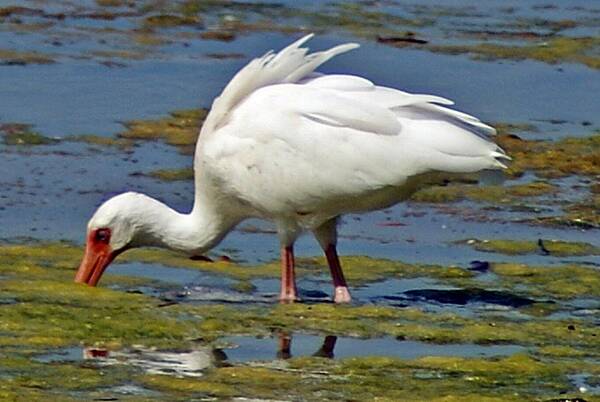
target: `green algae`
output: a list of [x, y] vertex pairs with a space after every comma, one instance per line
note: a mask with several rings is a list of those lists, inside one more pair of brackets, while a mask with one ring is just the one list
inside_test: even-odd
[[[416, 264], [409, 264], [397, 261], [378, 259], [362, 256], [346, 256], [341, 258], [341, 262], [344, 269], [344, 273], [347, 279], [354, 285], [361, 284], [383, 280], [389, 278], [408, 278], [425, 277], [439, 279], [441, 280], [446, 279], [469, 278], [474, 274], [463, 269], [456, 267], [446, 267], [434, 265]], [[300, 259], [299, 263], [301, 267], [305, 267], [307, 273], [327, 272], [326, 264], [324, 258], [313, 258], [311, 259]]]
[[242, 59], [246, 57], [243, 54], [239, 53], [218, 53], [214, 52], [216, 53], [206, 53], [204, 56], [208, 58], [219, 60], [232, 59]]
[[[325, 32], [334, 30], [348, 33], [361, 38], [375, 41], [381, 38], [400, 38], [424, 36], [421, 32], [408, 31], [434, 26], [444, 26], [441, 18], [448, 16], [436, 8], [425, 12], [415, 7], [402, 14], [386, 12], [369, 4], [357, 3], [330, 3], [316, 9], [304, 9], [282, 6], [249, 11], [241, 8], [230, 10], [229, 18], [221, 21], [217, 31], [227, 32], [233, 34], [262, 31], [297, 32], [302, 28], [309, 31]], [[481, 59], [535, 60], [551, 64], [566, 62], [580, 63], [593, 68], [600, 68], [600, 59], [596, 54], [600, 43], [596, 37], [575, 37], [559, 35], [560, 31], [576, 26], [581, 22], [572, 20], [556, 21], [541, 19], [530, 23], [550, 31], [544, 35], [533, 32], [493, 31], [482, 24], [480, 37], [484, 39], [509, 39], [507, 43], [493, 43], [485, 41], [473, 44], [441, 44], [435, 40], [426, 40], [408, 41], [398, 40], [382, 41], [387, 45], [403, 47], [411, 46], [437, 53], [454, 54], [469, 54]], [[224, 6], [220, 3], [215, 3], [213, 8], [199, 5], [198, 3], [186, 3], [186, 15], [197, 15], [201, 9], [205, 12], [214, 12]], [[443, 30], [445, 34], [459, 41], [466, 32], [448, 28]], [[485, 17], [470, 9], [467, 16], [474, 19]], [[450, 14], [463, 16], [463, 9], [457, 14], [454, 8]], [[524, 45], [514, 44], [519, 39]], [[477, 34], [476, 30], [467, 32]]]
[[[57, 13], [41, 4], [41, 9], [15, 6], [0, 8], [0, 16], [12, 32], [18, 32], [30, 25], [50, 39], [65, 38], [73, 39], [74, 35], [65, 32], [70, 20], [91, 19], [98, 21], [111, 21], [125, 18], [133, 28], [117, 29], [110, 26], [76, 27], [83, 34], [75, 36], [77, 42], [90, 36], [122, 48], [122, 38], [131, 38], [129, 49], [137, 50], [139, 46], [169, 45], [186, 43], [187, 38], [230, 41], [240, 36], [260, 32], [298, 33], [303, 32], [335, 32], [398, 47], [412, 47], [443, 54], [469, 54], [479, 59], [535, 60], [546, 63], [578, 63], [594, 68], [600, 68], [600, 59], [597, 55], [600, 44], [598, 37], [563, 35], [564, 30], [580, 27], [597, 28], [597, 18], [555, 20], [550, 18], [530, 18], [514, 12], [499, 14], [499, 20], [490, 26], [489, 16], [475, 8], [394, 4], [389, 9], [371, 2], [323, 2], [310, 7], [275, 3], [188, 0], [179, 2], [149, 1], [140, 3], [117, 0], [98, 0], [95, 7], [90, 5]], [[21, 56], [8, 54], [8, 64], [44, 63], [53, 62], [52, 56], [24, 52]], [[39, 30], [39, 24], [29, 24], [26, 18], [32, 16], [49, 21], [51, 25], [46, 29]], [[468, 29], [456, 29], [458, 18], [469, 20]], [[199, 33], [193, 32], [205, 26], [210, 27]], [[162, 36], [156, 32], [168, 32], [169, 36]], [[145, 52], [139, 57], [148, 57], [151, 53]], [[81, 52], [79, 57], [90, 57]]]
[[575, 224], [579, 226], [587, 226], [596, 228], [600, 228], [600, 195], [595, 194], [581, 202], [572, 204], [566, 207], [566, 215], [564, 218], [568, 223]]
[[234, 279], [243, 280], [270, 277], [275, 277], [280, 273], [277, 264], [267, 264], [253, 267], [234, 264], [226, 261], [216, 261], [212, 262], [197, 260], [192, 260], [183, 255], [173, 252], [157, 249], [135, 249], [123, 254], [116, 262], [123, 261], [134, 261], [152, 264], [159, 264], [172, 267], [194, 269], [226, 276]]
[[102, 7], [121, 7], [127, 4], [127, 0], [95, 0], [96, 4]]
[[[0, 276], [0, 296], [15, 302], [0, 305], [0, 353], [3, 376], [0, 380], [0, 396], [9, 401], [17, 395], [33, 400], [69, 400], [63, 395], [110, 397], [115, 394], [102, 390], [121, 384], [133, 384], [153, 391], [157, 400], [189, 400], [195, 398], [214, 398], [227, 399], [237, 397], [306, 400], [380, 399], [385, 400], [486, 400], [535, 399], [554, 397], [569, 389], [567, 375], [583, 372], [594, 374], [600, 370], [587, 359], [599, 358], [597, 347], [598, 328], [585, 319], [513, 319], [492, 314], [468, 317], [448, 312], [429, 312], [416, 308], [399, 308], [373, 305], [347, 306], [321, 303], [284, 305], [173, 304], [165, 307], [154, 297], [103, 288], [92, 288], [72, 283], [73, 274], [81, 256], [81, 248], [65, 243], [40, 243], [31, 245], [1, 245]], [[364, 337], [391, 336], [403, 339], [440, 343], [512, 344], [530, 346], [531, 353], [502, 358], [427, 357], [411, 360], [370, 357], [334, 361], [317, 358], [294, 359], [271, 366], [237, 365], [208, 369], [201, 378], [183, 378], [145, 373], [130, 365], [104, 366], [65, 362], [45, 363], [30, 358], [63, 346], [96, 344], [112, 349], [135, 344], [172, 349], [184, 348], [200, 336], [207, 343], [234, 334], [269, 335], [275, 331], [314, 333]], [[530, 283], [536, 288], [544, 277], [543, 272], [530, 272], [525, 268], [498, 266], [493, 269], [508, 286], [513, 277], [521, 285]], [[352, 257], [344, 260], [350, 272], [362, 268], [397, 275], [403, 264], [388, 268], [391, 262]], [[408, 276], [436, 275], [452, 280], [473, 280], [459, 271], [407, 266]], [[593, 297], [593, 287], [600, 288], [586, 271], [571, 271], [573, 282], [586, 282]], [[306, 273], [324, 269], [322, 259], [306, 259]], [[163, 260], [166, 256], [152, 253], [131, 257]], [[277, 263], [262, 268], [265, 275], [276, 274]], [[119, 276], [108, 275], [103, 281], [119, 283]], [[205, 264], [211, 266], [222, 264], [222, 270], [236, 266], [230, 263]], [[358, 280], [376, 280], [379, 273]], [[150, 397], [131, 396], [131, 400], [154, 399]], [[174, 261], [181, 264], [193, 262], [183, 258]], [[557, 276], [550, 274], [549, 281], [557, 281]]]
[[546, 357], [570, 358], [574, 358], [578, 359], [587, 357], [583, 351], [569, 347], [563, 346], [549, 345], [547, 346], [540, 347], [534, 352], [538, 355]]
[[194, 172], [192, 168], [183, 168], [181, 169], [161, 169], [149, 172], [145, 175], [164, 181], [173, 181], [194, 180]]
[[236, 34], [228, 30], [222, 28], [218, 30], [208, 30], [201, 33], [200, 36], [202, 39], [219, 41], [228, 42], [232, 41], [236, 38]]
[[249, 281], [240, 281], [238, 280], [231, 285], [231, 288], [236, 291], [244, 293], [251, 293], [256, 290], [256, 287]]
[[519, 255], [541, 253], [557, 256], [570, 256], [595, 255], [600, 254], [600, 248], [594, 246], [588, 243], [580, 242], [570, 242], [555, 240], [536, 241], [497, 239], [489, 240], [473, 240], [461, 241], [458, 243], [465, 243], [471, 246], [478, 251], [493, 252], [511, 255]]
[[512, 204], [519, 203], [522, 198], [538, 197], [553, 194], [558, 192], [558, 187], [549, 183], [540, 181], [536, 181], [531, 183], [508, 186], [482, 186], [470, 184], [463, 184], [459, 183], [443, 186], [435, 186], [422, 189], [413, 194], [410, 200], [414, 202], [437, 203], [445, 203], [466, 200], [499, 204]]
[[[56, 401], [97, 400], [107, 394], [100, 390], [105, 390], [112, 386], [128, 384], [128, 379], [135, 375], [134, 370], [123, 365], [112, 367], [108, 370], [104, 370], [84, 364], [52, 363], [43, 363], [28, 358], [4, 356], [1, 365], [4, 374], [0, 380], [0, 400], [5, 401]], [[145, 400], [124, 396], [118, 400], [133, 401]]]
[[433, 24], [433, 20], [426, 18], [408, 18], [376, 10], [370, 9], [363, 4], [357, 3], [333, 3], [318, 12], [291, 9], [287, 11], [287, 15], [304, 19], [309, 26], [318, 30], [331, 30], [333, 26], [338, 30], [343, 30], [351, 33], [356, 36], [375, 40], [378, 35], [390, 35], [398, 36], [397, 34], [401, 28], [416, 28], [429, 26]]
[[170, 381], [165, 376], [147, 375], [137, 378], [147, 386], [158, 390], [199, 397], [230, 398], [250, 395], [263, 399], [320, 400], [330, 401], [345, 400], [418, 401], [519, 401], [532, 398], [538, 400], [562, 394], [569, 386], [568, 374], [577, 372], [577, 365], [573, 363], [553, 363], [543, 362], [524, 355], [517, 355], [511, 357], [495, 359], [460, 358], [450, 357], [427, 357], [419, 359], [407, 360], [384, 357], [365, 357], [333, 361], [320, 358], [294, 358], [276, 367], [238, 366], [212, 369], [201, 379], [178, 379]]
[[118, 134], [120, 138], [139, 141], [143, 140], [147, 141], [162, 140], [168, 144], [178, 147], [182, 153], [192, 153], [194, 148], [201, 124], [208, 112], [206, 109], [192, 109], [172, 112], [169, 117], [156, 120], [138, 120], [130, 121], [125, 123], [126, 130]]
[[133, 145], [133, 141], [126, 139], [102, 136], [90, 134], [81, 134], [83, 135], [78, 135], [67, 137], [66, 136], [65, 140], [69, 141], [85, 143], [91, 145], [99, 146], [104, 147], [111, 147], [118, 148], [122, 150], [126, 150], [130, 149]]
[[81, 249], [67, 242], [36, 242], [32, 244], [0, 244], [2, 252], [2, 258], [1, 262], [4, 269], [12, 267], [16, 270], [16, 264], [19, 263], [24, 265], [37, 264], [44, 266], [49, 266], [50, 264], [54, 267], [64, 268], [71, 264], [71, 268], [77, 264], [77, 259], [82, 257]]
[[55, 59], [48, 55], [36, 52], [28, 52], [6, 49], [0, 49], [0, 64], [7, 65], [16, 65], [39, 64], [50, 64], [55, 63]]
[[[540, 298], [550, 295], [560, 299], [567, 299], [587, 295], [596, 295], [600, 286], [600, 276], [591, 268], [577, 266], [557, 267], [534, 267], [524, 266], [518, 270], [509, 271], [508, 265], [495, 265], [493, 271], [502, 277], [501, 285], [509, 291], [519, 286], [527, 285], [516, 293]], [[351, 285], [356, 286], [391, 278], [434, 278], [443, 283], [471, 287], [476, 286], [473, 273], [460, 268], [400, 263], [402, 262], [374, 259], [358, 256], [342, 257], [345, 276]], [[227, 276], [242, 282], [260, 278], [278, 278], [280, 274], [279, 264], [275, 262], [256, 266], [243, 266], [228, 262], [209, 262], [193, 261], [172, 253], [155, 250], [135, 250], [123, 256], [125, 260], [161, 264], [169, 266], [199, 269], [209, 273]], [[328, 272], [324, 258], [299, 258], [297, 269], [299, 277], [312, 276], [320, 276]], [[591, 251], [585, 243], [566, 244], [559, 242], [547, 242], [549, 251], [558, 255], [587, 255]], [[531, 314], [550, 313], [553, 309], [547, 306], [530, 308]], [[527, 277], [521, 281], [521, 275]], [[519, 253], [527, 250], [518, 249]], [[525, 274], [521, 269], [527, 270]]]
[[523, 60], [527, 59], [539, 61], [550, 64], [554, 64], [567, 62], [576, 63], [580, 63], [592, 68], [596, 69], [600, 68], [600, 58], [594, 55], [600, 45], [600, 39], [593, 37], [562, 37], [558, 36], [540, 43], [521, 46], [513, 46], [488, 43], [480, 43], [472, 45], [437, 45], [426, 47], [426, 49], [436, 53], [457, 54], [470, 54], [478, 58], [482, 58], [490, 60], [504, 59], [513, 60]]
[[4, 144], [9, 145], [29, 146], [42, 145], [50, 145], [58, 143], [59, 140], [45, 136], [32, 130], [32, 126], [27, 124], [9, 123], [0, 125], [0, 135], [2, 135]]
[[194, 26], [201, 24], [201, 19], [197, 16], [184, 16], [169, 14], [162, 14], [158, 15], [152, 15], [145, 18], [143, 23], [145, 27], [156, 28], [168, 28], [187, 25]]
[[542, 267], [537, 267], [521, 264], [493, 264], [493, 272], [499, 276], [503, 285], [508, 287], [523, 286], [527, 286], [528, 293], [534, 296], [542, 297], [546, 297], [550, 296], [555, 298], [566, 299], [580, 297], [600, 297], [600, 273], [596, 269], [584, 266], [570, 265]]
[[[142, 342], [149, 344], [161, 344], [168, 340], [185, 339], [185, 324], [180, 324], [156, 307], [160, 302], [152, 297], [104, 288], [91, 288], [73, 283], [74, 270], [81, 257], [81, 250], [66, 244], [39, 244], [33, 247], [22, 245], [2, 245], [2, 258], [0, 269], [3, 280], [0, 284], [0, 293], [4, 296], [10, 296], [15, 302], [1, 306], [3, 320], [0, 324], [0, 345], [64, 346], [80, 342], [123, 344]], [[107, 285], [126, 287], [145, 285], [152, 285], [153, 281], [112, 276], [108, 280]], [[156, 316], [165, 316], [160, 320], [156, 320]]]
[[[434, 23], [431, 19], [419, 17], [415, 18], [404, 17], [397, 14], [384, 12], [377, 8], [372, 8], [360, 3], [328, 3], [314, 9], [299, 8], [286, 6], [278, 4], [241, 4], [229, 3], [226, 16], [221, 18], [218, 25], [200, 35], [205, 39], [222, 40], [229, 41], [234, 39], [237, 35], [258, 32], [279, 32], [284, 33], [321, 32], [337, 31], [351, 34], [357, 37], [375, 41], [382, 36], [391, 37], [410, 36], [415, 34], [406, 29], [427, 27]], [[222, 16], [222, 3], [213, 8], [204, 6], [188, 7], [194, 16], [200, 8], [206, 13], [218, 13]]]
[[[329, 334], [341, 334], [352, 336], [382, 336], [387, 334], [384, 326], [377, 327], [376, 323], [385, 324], [398, 318], [401, 313], [395, 309], [387, 307], [367, 306], [340, 308], [336, 306], [325, 304], [309, 305], [295, 304], [288, 306], [276, 305], [270, 308], [250, 307], [241, 310], [225, 306], [198, 306], [188, 307], [187, 311], [201, 318], [200, 326], [201, 332], [215, 336], [224, 336], [228, 334], [269, 335], [273, 330], [287, 332], [296, 330]], [[228, 317], [223, 320], [218, 317]]]
[[[94, 368], [59, 363], [49, 364], [40, 363], [29, 361], [28, 362], [22, 361], [21, 364], [27, 367], [27, 374], [18, 377], [13, 383], [21, 387], [37, 389], [51, 389], [55, 387], [59, 384], [60, 388], [67, 391], [86, 390], [96, 389], [96, 388], [122, 382], [126, 375], [131, 375], [132, 370], [122, 367], [103, 372]], [[14, 368], [8, 372], [19, 372], [19, 370]]]
[[528, 170], [533, 171], [541, 177], [563, 177], [574, 175], [595, 176], [600, 174], [600, 135], [593, 135], [588, 137], [574, 138], [567, 138], [556, 141], [539, 141], [527, 140], [511, 135], [500, 135], [497, 139], [499, 144], [504, 148], [513, 159], [507, 173], [516, 176], [521, 175]]
[[[9, 65], [26, 65], [30, 63], [29, 57], [33, 57], [33, 64], [39, 64], [46, 65], [55, 63], [55, 55], [45, 54], [36, 52], [23, 54], [20, 50], [16, 58], [10, 57], [7, 60], [0, 64]], [[52, 22], [26, 23], [22, 22], [17, 23], [13, 22], [6, 22], [2, 23], [7, 27], [7, 31], [24, 34], [37, 33], [44, 33], [51, 29], [55, 24]]]
[[[572, 349], [574, 354], [583, 354], [587, 357], [598, 357], [598, 350], [593, 346], [597, 343], [598, 329], [592, 324], [582, 319], [566, 320], [558, 320], [539, 316], [529, 319], [514, 320], [504, 317], [491, 315], [471, 318], [452, 313], [430, 313], [414, 308], [399, 308], [380, 306], [339, 306], [327, 304], [308, 305], [304, 304], [284, 305], [286, 306], [233, 308], [224, 305], [202, 306], [174, 306], [173, 310], [184, 309], [187, 313], [200, 319], [198, 327], [205, 339], [209, 340], [233, 334], [246, 335], [267, 336], [273, 331], [288, 332], [293, 331], [365, 338], [389, 336], [404, 340], [410, 340], [440, 344], [469, 343], [486, 345], [495, 344], [514, 344], [539, 347], [551, 345]], [[570, 330], [569, 326], [574, 326], [576, 330]]]
[[[389, 278], [407, 278], [426, 277], [442, 279], [463, 278], [472, 277], [472, 273], [461, 268], [419, 264], [410, 264], [382, 259], [377, 259], [361, 256], [349, 256], [341, 258], [344, 273], [349, 282], [354, 286], [382, 280]], [[126, 253], [119, 259], [123, 261], [135, 261], [147, 263], [154, 263], [176, 267], [196, 269], [215, 274], [224, 275], [237, 280], [246, 280], [273, 277], [277, 278], [280, 274], [280, 267], [279, 262], [275, 262], [252, 266], [245, 266], [226, 261], [207, 262], [203, 261], [193, 261], [179, 254], [157, 249], [137, 249]], [[324, 257], [317, 258], [298, 258], [296, 270], [300, 276], [320, 276], [329, 272]]]
[[147, 29], [141, 29], [132, 34], [132, 40], [137, 44], [141, 46], [160, 46], [168, 44], [169, 42], [167, 38], [156, 33], [151, 30]]
[[[145, 376], [140, 379], [145, 386], [162, 390], [198, 394], [223, 398], [230, 398], [236, 396], [252, 395], [259, 398], [289, 397], [297, 385], [297, 380], [289, 380], [299, 373], [286, 372], [259, 367], [252, 367], [239, 366], [235, 367], [227, 367], [214, 370], [208, 373], [205, 377], [198, 381], [190, 381], [182, 379], [171, 382], [160, 376]], [[301, 395], [311, 395], [305, 390], [301, 390]]]
[[[536, 179], [530, 183], [499, 186], [480, 186], [468, 183], [454, 183], [444, 186], [435, 186], [423, 189], [415, 193], [411, 198], [412, 202], [434, 203], [441, 204], [469, 200], [474, 202], [491, 204], [497, 207], [507, 206], [518, 212], [537, 209], [525, 203], [532, 201], [537, 204], [560, 205], [563, 210], [550, 215], [526, 217], [519, 221], [534, 224], [588, 228], [600, 228], [600, 199], [594, 192], [594, 178], [600, 175], [600, 136], [595, 134], [588, 137], [576, 138], [566, 138], [555, 141], [526, 140], [510, 133], [515, 127], [504, 127], [509, 132], [498, 134], [497, 141], [513, 159], [505, 171], [506, 175], [514, 178], [523, 176], [526, 172], [535, 174]], [[569, 201], [566, 197], [573, 193], [561, 185], [557, 179], [576, 176], [588, 181], [590, 195], [579, 201]]]
[[14, 15], [33, 15], [40, 14], [41, 11], [33, 8], [17, 6], [9, 6], [5, 7], [0, 7], [0, 18], [10, 17]]
[[349, 359], [341, 363], [340, 371], [366, 371], [373, 377], [364, 384], [375, 390], [377, 385], [376, 376], [384, 377], [391, 387], [395, 377], [406, 378], [410, 382], [421, 382], [428, 383], [436, 389], [423, 391], [422, 397], [427, 400], [449, 394], [454, 395], [459, 399], [464, 392], [466, 400], [471, 400], [469, 393], [505, 400], [513, 398], [527, 399], [536, 394], [549, 395], [556, 394], [568, 387], [567, 373], [575, 371], [574, 365], [545, 364], [522, 354], [510, 357], [495, 359], [476, 359], [449, 357], [426, 357], [408, 361], [386, 358], [361, 358]]
[[[495, 264], [492, 270], [502, 278], [505, 289], [511, 289], [518, 285], [527, 285], [527, 289], [520, 289], [518, 293], [534, 296], [553, 295], [559, 298], [571, 298], [583, 294], [595, 295], [600, 287], [598, 283], [600, 279], [594, 269], [580, 266], [534, 267], [525, 265]], [[472, 272], [459, 268], [430, 265], [410, 264], [394, 261], [357, 256], [342, 257], [345, 274], [350, 284], [356, 286], [392, 278], [433, 278], [442, 283], [453, 285], [473, 287], [475, 278]], [[25, 278], [51, 279], [50, 275], [58, 279], [70, 280], [81, 257], [82, 250], [69, 244], [41, 244], [36, 246], [6, 245], [2, 247], [4, 265], [1, 271], [13, 275], [18, 274]], [[212, 274], [227, 276], [240, 282], [239, 287], [248, 291], [252, 289], [251, 280], [262, 278], [278, 278], [280, 274], [279, 262], [250, 266], [245, 266], [226, 261], [209, 262], [192, 260], [176, 253], [157, 249], [137, 249], [125, 253], [116, 261], [133, 261], [152, 264], [159, 264], [176, 268], [197, 269]], [[327, 275], [328, 271], [324, 258], [298, 258], [298, 275], [311, 277]], [[589, 245], [576, 243], [546, 242], [550, 251], [560, 255], [580, 255], [587, 254]], [[126, 280], [122, 277], [113, 275], [109, 272], [103, 280], [104, 285], [134, 287], [153, 282], [147, 280]], [[510, 252], [527, 252], [527, 248], [515, 248], [523, 245], [517, 244]], [[41, 295], [49, 295], [52, 291], [44, 292], [39, 291]], [[494, 250], [505, 243], [498, 242]], [[577, 278], [571, 283], [567, 283], [570, 278]], [[17, 264], [21, 264], [18, 271], [15, 271]], [[60, 293], [60, 286], [53, 291]], [[72, 298], [78, 294], [73, 292]]]
[[28, 345], [42, 347], [68, 346], [81, 342], [117, 347], [141, 343], [147, 345], [171, 345], [183, 342], [193, 334], [189, 326], [170, 317], [168, 313], [156, 308], [157, 301], [142, 295], [119, 292], [104, 288], [94, 290], [68, 282], [63, 284], [52, 281], [8, 281], [2, 284], [1, 291], [12, 295], [16, 300], [15, 304], [2, 306], [3, 321], [0, 325], [0, 346], [17, 346]]
[[7, 145], [49, 145], [54, 144], [58, 142], [58, 140], [44, 136], [38, 133], [32, 132], [23, 132], [19, 133], [16, 133], [4, 135], [4, 143]]
[[591, 195], [578, 202], [567, 204], [563, 206], [563, 213], [559, 215], [537, 217], [525, 220], [526, 223], [542, 224], [552, 226], [562, 226], [585, 229], [596, 229], [600, 228], [600, 196], [596, 194]]

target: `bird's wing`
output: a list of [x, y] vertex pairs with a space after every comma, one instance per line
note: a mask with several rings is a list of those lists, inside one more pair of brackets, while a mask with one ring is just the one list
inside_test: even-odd
[[[398, 124], [402, 128], [395, 132], [405, 144], [411, 143], [415, 147], [425, 146], [429, 151], [422, 155], [423, 162], [437, 151], [446, 156], [472, 158], [458, 161], [454, 157], [451, 162], [449, 158], [432, 157], [427, 164], [430, 169], [452, 171], [465, 168], [463, 164], [475, 161], [486, 162], [475, 158], [481, 157], [488, 158], [493, 162], [492, 168], [504, 167], [499, 159], [510, 159], [490, 138], [496, 134], [496, 130], [473, 116], [445, 107], [453, 105], [452, 101], [435, 95], [413, 94], [391, 88], [377, 86], [365, 78], [346, 75], [323, 75], [302, 80], [305, 86], [331, 90], [337, 95], [353, 102], [357, 105], [370, 105], [370, 109], [382, 108], [393, 113]], [[337, 112], [327, 111], [331, 114]], [[378, 120], [372, 115], [373, 119]]]
[[383, 188], [401, 186], [409, 177], [435, 170], [457, 172], [467, 172], [502, 166], [496, 159], [501, 153], [495, 144], [484, 138], [477, 127], [473, 118], [441, 107], [432, 102], [448, 104], [448, 100], [428, 95], [414, 95], [388, 88], [377, 87], [362, 78], [349, 76], [324, 76], [305, 80], [297, 84], [272, 85], [255, 91], [239, 104], [216, 133], [205, 140], [201, 151], [203, 166], [222, 182], [223, 191], [252, 205], [271, 212], [322, 208], [326, 204], [363, 196]]
[[454, 102], [445, 98], [433, 95], [419, 94], [412, 94], [396, 89], [378, 86], [365, 78], [347, 75], [319, 75], [312, 77], [308, 77], [300, 82], [305, 85], [336, 90], [339, 95], [374, 104], [391, 109], [402, 115], [404, 113], [403, 108], [416, 105], [434, 119], [441, 119], [464, 127], [485, 137], [497, 134], [495, 129], [483, 123], [475, 117], [446, 107], [454, 104]]
[[284, 83], [294, 83], [312, 74], [316, 68], [331, 58], [335, 56], [358, 47], [360, 45], [353, 43], [343, 44], [324, 51], [307, 54], [309, 49], [300, 47], [314, 35], [310, 33], [277, 53], [270, 51], [263, 56], [253, 60], [238, 72], [226, 86], [219, 97], [214, 100], [211, 110], [204, 123], [200, 134], [201, 138], [215, 131], [227, 122], [228, 116], [241, 101], [258, 89], [266, 86]]

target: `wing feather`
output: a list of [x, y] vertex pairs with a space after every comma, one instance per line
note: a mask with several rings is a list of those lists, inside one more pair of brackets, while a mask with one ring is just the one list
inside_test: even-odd
[[314, 34], [308, 34], [277, 53], [268, 52], [263, 56], [253, 60], [238, 72], [226, 86], [219, 97], [214, 100], [211, 110], [204, 123], [201, 132], [202, 137], [214, 131], [227, 122], [228, 115], [241, 101], [258, 89], [266, 86], [284, 83], [293, 83], [311, 74], [320, 65], [335, 56], [358, 47], [358, 44], [351, 43], [340, 45], [328, 50], [307, 55], [308, 49], [301, 47], [305, 42], [312, 38]]
[[495, 135], [496, 130], [475, 117], [462, 112], [443, 107], [453, 105], [454, 102], [445, 98], [433, 95], [421, 94], [412, 94], [392, 88], [377, 86], [365, 78], [347, 75], [323, 75], [304, 80], [302, 83], [307, 86], [337, 90], [341, 96], [351, 97], [369, 103], [375, 103], [383, 107], [390, 108], [402, 113], [401, 108], [413, 105], [420, 105], [423, 111], [429, 112], [433, 115], [464, 127], [479, 135], [487, 136]]
[[377, 86], [367, 79], [360, 77], [348, 75], [325, 75], [303, 81], [303, 84], [307, 86], [334, 90], [338, 91], [340, 96], [345, 96], [361, 100], [368, 103], [375, 103], [380, 106], [386, 108], [401, 107], [413, 104], [424, 103], [436, 103], [446, 105], [453, 105], [452, 101], [435, 95], [417, 94], [412, 94], [399, 90], [387, 87]]

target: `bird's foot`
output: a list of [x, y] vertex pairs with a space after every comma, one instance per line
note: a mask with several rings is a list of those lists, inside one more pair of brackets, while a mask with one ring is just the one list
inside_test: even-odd
[[350, 303], [351, 302], [351, 298], [350, 293], [347, 287], [345, 286], [336, 286], [335, 289], [334, 298], [334, 302], [337, 304], [346, 303]]
[[279, 302], [282, 304], [289, 304], [301, 301], [301, 300], [297, 295], [295, 292], [282, 292], [280, 293]]

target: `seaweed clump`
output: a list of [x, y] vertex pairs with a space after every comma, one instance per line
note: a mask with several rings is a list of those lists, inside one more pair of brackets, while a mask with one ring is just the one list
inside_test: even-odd
[[32, 125], [25, 124], [9, 123], [0, 125], [0, 134], [2, 135], [4, 144], [9, 145], [49, 145], [59, 143], [58, 139], [48, 137], [36, 132], [31, 129]]
[[539, 61], [550, 64], [554, 64], [567, 62], [580, 63], [592, 68], [596, 69], [600, 68], [600, 58], [594, 54], [600, 46], [600, 39], [593, 37], [572, 37], [558, 36], [546, 41], [535, 44], [530, 44], [522, 46], [515, 46], [487, 43], [480, 43], [472, 45], [434, 45], [424, 48], [433, 52], [451, 54], [469, 54], [481, 59], [495, 60], [499, 59], [518, 60], [523, 60], [527, 59]]
[[185, 181], [194, 179], [194, 173], [192, 168], [183, 168], [181, 169], [165, 169], [155, 170], [148, 173], [147, 172], [147, 176], [163, 181]]
[[197, 16], [185, 16], [169, 14], [161, 14], [159, 15], [152, 15], [145, 18], [144, 22], [144, 26], [148, 28], [169, 28], [173, 27], [190, 25], [195, 26], [201, 24], [201, 19]]
[[156, 120], [135, 120], [124, 123], [126, 130], [118, 134], [120, 138], [138, 141], [145, 141], [162, 140], [169, 144], [177, 147], [182, 153], [189, 154], [193, 153], [194, 148], [201, 124], [208, 114], [208, 109], [192, 109], [172, 112], [169, 117]]
[[56, 62], [51, 56], [47, 55], [37, 52], [27, 52], [12, 50], [0, 49], [0, 65], [12, 65], [21, 66], [29, 64], [51, 64]]
[[478, 251], [493, 252], [511, 255], [517, 255], [532, 254], [536, 253], [557, 256], [572, 256], [595, 255], [600, 254], [600, 248], [588, 243], [580, 242], [571, 242], [555, 240], [550, 240], [544, 241], [540, 239], [536, 241], [522, 240], [494, 239], [489, 240], [470, 240], [458, 242], [470, 245]]
[[600, 297], [600, 274], [593, 268], [583, 266], [569, 265], [542, 267], [531, 266], [522, 264], [515, 264], [504, 263], [493, 265], [493, 272], [500, 277], [503, 286], [510, 288], [521, 286], [527, 289], [527, 293], [535, 297], [543, 297], [550, 296], [559, 299], [573, 299], [579, 297]]
[[525, 140], [514, 135], [502, 135], [498, 136], [498, 142], [513, 159], [507, 173], [514, 176], [522, 175], [526, 170], [533, 170], [538, 176], [549, 178], [564, 177], [572, 175], [578, 175], [593, 176], [600, 175], [600, 135], [596, 134], [588, 137], [576, 138], [567, 138], [556, 141], [539, 141]]
[[509, 186], [483, 186], [463, 183], [459, 183], [443, 186], [435, 186], [426, 188], [418, 191], [411, 197], [411, 202], [442, 203], [453, 202], [465, 200], [498, 204], [514, 204], [525, 198], [537, 197], [556, 193], [558, 189], [555, 185], [542, 181], [535, 181], [527, 184], [521, 184]]

